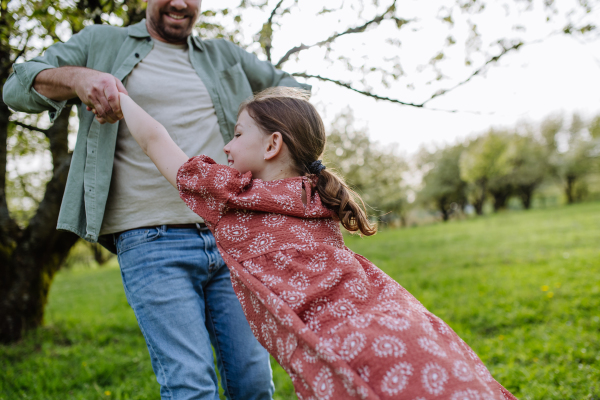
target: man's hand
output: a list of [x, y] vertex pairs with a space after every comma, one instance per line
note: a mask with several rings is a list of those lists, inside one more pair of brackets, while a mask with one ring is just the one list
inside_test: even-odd
[[77, 97], [87, 106], [88, 111], [93, 111], [100, 123], [113, 123], [123, 118], [120, 105], [119, 92], [127, 94], [127, 90], [119, 80], [110, 74], [83, 67], [65, 66], [64, 67], [48, 69], [40, 72], [35, 78], [33, 86], [38, 93], [56, 101], [61, 101]]
[[87, 107], [88, 111], [93, 111], [101, 125], [106, 122], [113, 123], [123, 118], [123, 115], [120, 104], [119, 92], [127, 94], [127, 91], [121, 81], [110, 74], [88, 69], [83, 72], [78, 73], [78, 79], [75, 88], [75, 93]]

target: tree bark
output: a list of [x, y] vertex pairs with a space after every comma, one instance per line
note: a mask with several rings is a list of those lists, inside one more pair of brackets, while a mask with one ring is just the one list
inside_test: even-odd
[[[6, 138], [8, 134], [8, 118], [11, 113], [2, 102], [0, 109], [0, 137], [3, 141], [0, 145], [0, 168], [3, 168], [2, 181], [2, 191], [0, 195], [0, 213], [3, 219], [0, 241], [3, 245], [0, 255], [0, 294], [0, 342], [7, 343], [19, 340], [25, 332], [40, 326], [43, 322], [44, 309], [47, 302], [49, 289], [55, 274], [77, 240], [77, 236], [71, 233], [56, 231], [56, 225], [71, 158], [67, 145], [68, 123], [71, 107], [65, 107], [51, 128], [44, 132], [48, 138], [53, 159], [53, 175], [46, 187], [45, 194], [36, 213], [25, 229], [20, 229], [9, 216], [4, 191], [6, 164]], [[4, 224], [4, 220], [11, 224], [7, 229]], [[7, 109], [5, 114], [2, 107]]]
[[519, 197], [521, 200], [524, 209], [529, 210], [531, 206], [531, 202], [532, 200], [533, 194], [537, 185], [538, 184], [532, 184], [530, 185], [522, 185], [517, 187]]
[[577, 179], [577, 177], [573, 175], [567, 175], [566, 180], [565, 190], [565, 194], [567, 198], [568, 204], [572, 204], [575, 202], [574, 189], [575, 183]]
[[476, 197], [475, 201], [473, 205], [475, 209], [477, 215], [483, 215], [483, 209], [485, 198], [487, 191], [487, 183], [486, 181], [482, 181], [477, 183], [478, 188], [479, 187], [480, 191], [480, 195]]
[[438, 201], [438, 208], [442, 214], [443, 221], [446, 222], [449, 220], [450, 213], [447, 207], [446, 202], [446, 198], [440, 198]]
[[501, 189], [502, 190], [490, 191], [491, 194], [494, 199], [494, 212], [497, 212], [501, 210], [506, 208], [507, 204], [509, 198], [511, 193], [509, 190]]

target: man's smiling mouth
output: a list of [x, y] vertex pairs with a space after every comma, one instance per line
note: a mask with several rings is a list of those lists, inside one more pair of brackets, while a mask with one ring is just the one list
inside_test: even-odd
[[176, 15], [178, 14], [167, 13], [167, 14], [170, 18], [178, 20], [182, 20], [183, 19], [187, 17], [184, 15]]

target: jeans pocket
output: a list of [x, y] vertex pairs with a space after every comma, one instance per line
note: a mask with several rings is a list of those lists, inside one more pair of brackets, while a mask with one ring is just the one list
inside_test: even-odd
[[140, 245], [146, 243], [151, 242], [160, 238], [161, 232], [159, 228], [146, 228], [142, 229], [136, 229], [125, 232], [119, 236], [116, 246], [117, 248], [117, 254], [119, 255]]

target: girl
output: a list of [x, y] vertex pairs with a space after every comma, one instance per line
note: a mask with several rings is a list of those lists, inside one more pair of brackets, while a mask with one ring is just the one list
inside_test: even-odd
[[493, 378], [474, 352], [440, 319], [425, 309], [412, 295], [366, 259], [345, 247], [338, 223], [350, 231], [372, 236], [377, 229], [370, 225], [359, 198], [318, 160], [324, 149], [326, 138], [323, 123], [305, 93], [289, 88], [273, 88], [260, 93], [241, 105], [233, 139], [224, 148], [230, 166], [219, 165], [206, 156], [188, 158], [172, 140], [164, 128], [125, 95], [121, 93], [121, 104], [129, 130], [163, 175], [176, 187], [189, 207], [203, 218], [217, 240], [220, 252], [230, 268], [234, 287], [255, 336], [290, 375], [299, 399], [408, 399], [497, 400], [516, 399]]

